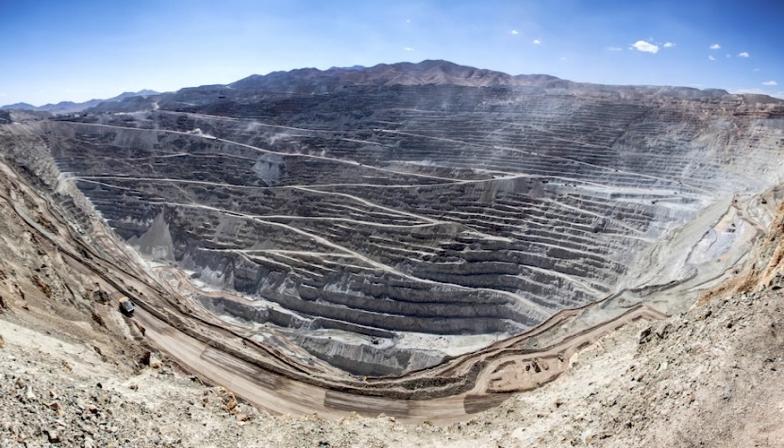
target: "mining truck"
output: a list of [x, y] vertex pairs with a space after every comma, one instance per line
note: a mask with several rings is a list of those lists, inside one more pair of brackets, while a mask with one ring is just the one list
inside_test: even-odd
[[132, 316], [136, 308], [134, 303], [130, 300], [124, 300], [120, 302], [119, 307], [121, 313], [128, 317]]

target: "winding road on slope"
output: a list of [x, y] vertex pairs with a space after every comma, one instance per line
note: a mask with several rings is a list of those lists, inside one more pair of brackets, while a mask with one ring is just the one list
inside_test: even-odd
[[[449, 396], [422, 400], [411, 400], [336, 391], [284, 377], [237, 358], [185, 334], [140, 308], [134, 318], [144, 329], [144, 336], [170, 355], [182, 366], [210, 383], [222, 385], [258, 407], [276, 413], [313, 414], [338, 418], [355, 413], [368, 416], [386, 415], [409, 421], [445, 422], [458, 420], [496, 405], [506, 399], [510, 393], [533, 389], [553, 380], [567, 369], [572, 355], [607, 333], [639, 319], [660, 319], [666, 316], [646, 306], [638, 306], [609, 322], [580, 333], [544, 350], [503, 356], [491, 360], [479, 374], [473, 388], [469, 391]], [[491, 347], [466, 357], [489, 358], [498, 348]]]

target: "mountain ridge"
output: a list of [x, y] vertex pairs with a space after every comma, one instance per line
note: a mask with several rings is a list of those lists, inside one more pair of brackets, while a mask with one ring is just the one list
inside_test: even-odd
[[443, 60], [425, 60], [418, 63], [402, 62], [388, 64], [382, 63], [369, 67], [334, 67], [324, 70], [313, 68], [305, 68], [286, 71], [274, 71], [264, 75], [255, 74], [226, 85], [231, 88], [248, 89], [273, 87], [284, 78], [293, 79], [298, 87], [306, 87], [309, 81], [320, 80], [328, 80], [337, 85], [343, 84], [364, 85], [404, 85], [445, 84], [478, 87], [509, 85], [530, 85], [538, 82], [561, 80], [555, 76], [539, 74], [525, 75], [511, 75], [503, 72], [466, 66]]
[[324, 70], [311, 67], [274, 71], [264, 74], [253, 74], [226, 84], [209, 84], [187, 87], [171, 92], [160, 93], [150, 90], [123, 93], [110, 99], [95, 99], [80, 103], [66, 101], [37, 107], [27, 103], [17, 103], [0, 107], [7, 110], [40, 111], [61, 114], [89, 111], [96, 112], [124, 112], [153, 109], [159, 104], [169, 103], [181, 106], [228, 101], [240, 102], [261, 100], [271, 95], [319, 95], [337, 92], [349, 88], [376, 88], [394, 86], [451, 86], [472, 88], [499, 88], [544, 89], [575, 93], [618, 97], [665, 96], [677, 99], [691, 99], [702, 98], [716, 100], [724, 98], [734, 98], [753, 103], [776, 103], [784, 100], [766, 95], [731, 93], [724, 89], [661, 85], [613, 85], [571, 81], [545, 74], [520, 74], [514, 75], [494, 70], [478, 68], [437, 59], [429, 59], [418, 62], [381, 63], [371, 66], [330, 67]]
[[136, 92], [126, 91], [114, 97], [106, 99], [93, 99], [82, 102], [67, 101], [63, 101], [55, 103], [48, 103], [41, 106], [35, 106], [29, 103], [23, 102], [0, 106], [1, 110], [15, 110], [58, 113], [73, 113], [82, 111], [96, 106], [105, 102], [116, 102], [135, 97], [143, 97], [161, 94], [159, 92], [148, 89], [143, 89]]
[[251, 75], [227, 84], [212, 84], [182, 88], [176, 91], [152, 96], [127, 98], [121, 101], [101, 104], [85, 111], [99, 113], [132, 112], [146, 110], [207, 111], [232, 110], [254, 108], [282, 98], [338, 94], [342, 93], [352, 95], [361, 91], [368, 92], [384, 88], [401, 89], [414, 89], [445, 88], [454, 89], [450, 94], [452, 98], [471, 96], [469, 89], [495, 89], [518, 90], [529, 95], [534, 92], [599, 97], [611, 100], [647, 101], [652, 99], [697, 100], [751, 104], [764, 104], [781, 103], [782, 100], [767, 96], [732, 94], [722, 89], [669, 86], [623, 85], [607, 85], [571, 81], [544, 74], [511, 75], [503, 72], [466, 66], [443, 60], [425, 60], [420, 62], [383, 63], [368, 67], [334, 67], [324, 70], [311, 67]]

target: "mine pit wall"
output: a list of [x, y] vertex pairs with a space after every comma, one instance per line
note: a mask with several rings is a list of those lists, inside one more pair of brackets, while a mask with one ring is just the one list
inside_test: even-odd
[[[13, 257], [6, 262], [22, 264], [43, 259], [47, 264], [36, 265], [35, 271], [41, 275], [37, 285], [47, 300], [44, 313], [55, 313], [75, 327], [77, 337], [84, 337], [82, 325], [93, 328], [100, 336], [109, 331], [121, 354], [128, 357], [138, 346], [125, 338], [132, 338], [133, 329], [116, 313], [117, 299], [137, 296], [142, 293], [121, 279], [145, 277], [141, 266], [135, 264], [137, 255], [120, 244], [93, 206], [69, 178], [68, 174], [61, 173], [51, 155], [51, 148], [42, 136], [40, 123], [21, 120], [13, 125], [0, 127], [0, 161], [4, 165], [2, 177], [7, 173], [11, 176], [5, 180], [8, 186], [3, 192], [15, 216], [8, 216], [10, 222], [24, 223], [24, 238], [30, 237], [29, 246], [19, 247], [20, 251], [36, 252], [35, 258], [14, 259], [19, 253], [4, 255]], [[26, 295], [18, 289], [23, 301]], [[64, 297], [68, 301], [64, 304], [59, 303]], [[19, 271], [19, 283], [24, 282]], [[47, 257], [42, 251], [50, 251]]]
[[[437, 351], [429, 351], [418, 349], [409, 350], [405, 349], [389, 350], [391, 344], [383, 339], [391, 339], [395, 337], [395, 333], [372, 327], [362, 327], [339, 320], [316, 317], [307, 320], [296, 313], [280, 311], [271, 307], [261, 307], [223, 298], [209, 297], [201, 297], [200, 302], [208, 310], [218, 315], [226, 315], [245, 321], [246, 325], [253, 327], [259, 324], [270, 323], [293, 331], [287, 332], [290, 338], [310, 353], [336, 367], [357, 375], [372, 376], [381, 376], [396, 375], [413, 369], [436, 365], [444, 360], [444, 355]], [[342, 343], [338, 334], [333, 334], [328, 337], [313, 335], [314, 331], [319, 329], [336, 330], [350, 334], [361, 334], [369, 337], [379, 345], [368, 344]]]
[[[392, 331], [426, 331], [447, 334], [468, 332], [511, 334], [534, 325], [537, 321], [515, 310], [508, 300], [497, 294], [475, 293], [465, 296], [477, 304], [470, 309], [474, 314], [487, 317], [463, 322], [459, 305], [453, 307], [457, 315], [448, 316], [450, 307], [440, 303], [437, 314], [450, 319], [425, 318], [426, 311], [420, 306], [411, 314], [405, 314], [402, 302], [389, 303], [396, 308], [378, 309], [387, 301], [334, 294], [328, 302], [333, 304], [342, 300], [364, 302], [365, 307], [377, 304], [374, 312], [359, 312], [319, 303], [319, 299], [329, 298], [329, 291], [323, 290], [324, 283], [311, 286], [306, 282], [290, 280], [287, 269], [281, 270], [275, 265], [252, 263], [237, 254], [220, 254], [204, 250], [193, 216], [165, 205], [135, 201], [132, 219], [117, 219], [128, 207], [103, 201], [99, 209], [119, 234], [129, 241], [141, 240], [157, 220], [165, 222], [172, 241], [172, 256], [187, 269], [220, 273], [224, 283], [218, 286], [228, 287], [252, 296], [261, 295], [311, 319], [318, 316], [345, 323], [344, 327], [361, 334], [360, 326], [376, 326]], [[771, 138], [770, 131], [780, 130], [782, 119], [757, 119], [747, 123], [733, 136], [723, 128], [734, 124], [721, 124], [696, 140], [710, 157], [729, 164], [728, 179], [744, 178], [750, 192], [757, 191], [780, 177], [780, 170], [770, 164], [755, 148], [766, 145], [775, 150], [780, 143]], [[705, 196], [679, 200], [674, 207], [652, 207], [644, 202], [654, 200], [638, 193], [614, 193], [607, 191], [608, 198], [634, 202], [639, 200], [639, 212], [650, 216], [650, 225], [645, 230], [645, 236], [652, 238], [671, 232], [698, 213], [698, 209], [714, 199]], [[165, 148], [168, 141], [151, 133], [122, 131], [98, 136], [102, 142], [129, 148]], [[403, 279], [391, 279], [388, 274], [374, 273], [375, 292], [363, 291], [370, 297], [388, 296], [390, 280], [395, 288], [410, 287], [405, 292], [406, 298], [415, 297], [412, 293], [421, 289]], [[625, 251], [616, 262], [619, 266], [634, 266], [646, 243], [635, 240], [625, 244]], [[473, 190], [479, 195], [480, 203], [491, 202], [508, 187], [509, 181], [492, 181], [490, 189]], [[342, 291], [355, 284], [362, 285], [366, 282], [351, 283], [361, 270], [332, 275], [327, 283]], [[215, 143], [187, 137], [178, 137], [173, 142], [181, 149], [200, 151], [209, 149]], [[441, 281], [454, 281], [466, 276], [457, 267], [445, 265], [429, 275]], [[540, 284], [550, 279], [535, 271], [527, 273], [528, 284], [525, 289], [542, 294], [547, 292]], [[614, 287], [603, 292], [607, 293], [634, 286], [634, 279], [624, 275], [624, 268], [619, 268], [615, 273]], [[97, 191], [104, 195], [110, 191], [95, 183], [77, 181], [80, 189], [90, 196]], [[305, 343], [322, 356], [344, 350], [315, 343]], [[469, 240], [464, 243], [458, 242], [458, 248], [480, 243], [488, 251], [497, 250], [498, 243]], [[535, 188], [574, 192], [574, 186], [546, 184]], [[473, 275], [474, 287], [491, 285], [494, 279]], [[738, 155], [726, 149], [730, 147], [744, 147], [751, 144], [750, 154]], [[579, 266], [565, 268], [565, 273], [572, 275], [587, 275]], [[62, 159], [69, 155], [55, 144], [51, 150]], [[562, 303], [566, 308], [598, 297], [584, 296], [575, 303]], [[684, 170], [698, 170], [700, 163], [696, 157]], [[714, 194], [730, 194], [720, 181]], [[416, 271], [428, 269], [429, 264], [421, 263], [411, 268]], [[223, 227], [222, 219], [211, 217], [207, 221]], [[609, 220], [597, 221], [601, 231], [605, 230]], [[290, 237], [274, 231], [279, 236], [278, 241], [290, 241]], [[464, 303], [460, 293], [449, 291], [449, 295], [456, 295], [459, 303]], [[492, 267], [492, 260], [478, 258], [479, 262]], [[204, 127], [199, 128], [210, 134], [221, 130]], [[748, 172], [763, 173], [749, 181]], [[630, 147], [641, 142], [630, 140], [622, 143]], [[396, 311], [400, 317], [391, 319], [386, 313]], [[584, 292], [572, 289], [570, 293], [577, 297]], [[57, 133], [69, 126], [57, 124]], [[312, 250], [314, 246], [309, 244], [299, 250]], [[519, 261], [542, 262], [538, 258]], [[314, 320], [316, 329], [324, 323]], [[666, 283], [673, 279], [660, 279], [659, 283]]]
[[0, 128], [0, 156], [12, 166], [16, 167], [29, 176], [30, 181], [37, 183], [36, 187], [53, 194], [60, 206], [59, 212], [66, 214], [69, 222], [88, 239], [94, 224], [91, 218], [97, 215], [95, 210], [90, 201], [59, 169], [56, 162], [46, 141], [40, 137], [40, 129], [39, 124], [17, 123], [12, 125]]

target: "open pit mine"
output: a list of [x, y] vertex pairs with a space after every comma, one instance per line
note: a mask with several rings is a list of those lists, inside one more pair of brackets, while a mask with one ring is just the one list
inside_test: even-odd
[[386, 415], [414, 421], [454, 420], [493, 407], [513, 393], [537, 388], [569, 369], [571, 355], [632, 320], [657, 320], [689, 309], [700, 294], [735, 276], [750, 260], [750, 249], [773, 219], [784, 171], [784, 101], [762, 96], [673, 87], [609, 86], [577, 83], [543, 75], [510, 75], [437, 61], [356, 68], [306, 69], [251, 76], [233, 83], [129, 97], [68, 114], [16, 111], [0, 115], [0, 199], [36, 240], [52, 246], [72, 276], [39, 277], [40, 290], [68, 290], [77, 308], [99, 299], [114, 305], [130, 298], [137, 311], [124, 321], [128, 338], [143, 339], [204, 380], [224, 386], [256, 406], [275, 412], [332, 415]]

